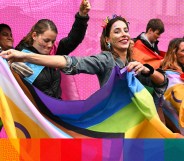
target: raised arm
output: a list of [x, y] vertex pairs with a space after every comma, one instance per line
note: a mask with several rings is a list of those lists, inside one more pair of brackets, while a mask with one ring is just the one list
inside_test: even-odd
[[75, 16], [75, 21], [70, 32], [69, 32], [68, 36], [60, 40], [56, 54], [57, 55], [67, 55], [71, 52], [81, 43], [84, 38], [87, 28], [87, 23], [89, 19], [88, 12], [89, 12], [91, 7], [90, 4], [89, 0], [82, 0], [79, 11]]

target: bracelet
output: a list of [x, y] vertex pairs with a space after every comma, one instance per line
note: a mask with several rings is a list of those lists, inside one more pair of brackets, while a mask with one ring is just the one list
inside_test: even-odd
[[141, 76], [142, 75], [146, 77], [148, 77], [154, 73], [154, 69], [151, 65], [147, 64], [144, 64], [144, 66], [148, 68], [150, 70], [148, 74], [147, 72], [146, 74], [141, 72]]

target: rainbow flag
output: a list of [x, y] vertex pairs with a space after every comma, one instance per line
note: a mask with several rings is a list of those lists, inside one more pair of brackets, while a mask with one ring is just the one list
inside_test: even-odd
[[184, 87], [184, 81], [181, 80], [180, 75], [179, 73], [175, 71], [171, 71], [167, 70], [166, 73], [169, 80], [169, 84], [167, 89], [164, 95], [164, 98], [163, 109], [166, 119], [167, 126], [168, 126], [174, 131], [176, 131], [182, 134], [183, 136], [184, 132], [184, 94], [183, 95]]
[[[152, 96], [136, 78], [133, 72], [127, 72], [126, 68], [121, 70], [117, 67], [115, 67], [109, 80], [102, 88], [85, 100], [71, 101], [64, 101], [56, 99], [46, 95], [20, 77], [9, 69], [6, 61], [0, 58], [0, 115], [3, 125], [0, 132], [1, 136], [0, 143], [0, 156], [5, 160], [17, 158], [13, 160], [53, 160], [66, 160], [75, 156], [78, 158], [75, 160], [84, 160], [125, 161], [131, 161], [133, 157], [141, 161], [148, 157], [147, 155], [129, 155], [133, 146], [135, 153], [140, 151], [144, 152], [149, 146], [151, 149], [153, 144], [146, 139], [154, 139], [167, 138], [184, 138], [180, 134], [171, 132], [160, 120], [153, 102]], [[158, 141], [160, 148], [164, 146], [163, 142]], [[162, 159], [164, 152], [162, 152]], [[3, 137], [8, 139], [3, 139]]]
[[12, 73], [9, 69], [5, 61], [1, 60], [1, 66], [0, 70], [1, 74], [0, 84], [1, 114], [1, 119], [6, 132], [9, 138], [68, 138], [72, 137], [77, 138], [77, 137], [112, 138], [176, 138], [177, 134], [173, 133], [163, 125], [158, 116], [152, 97], [142, 84], [138, 81], [133, 72], [127, 72], [126, 68], [120, 70], [117, 66], [113, 71], [109, 81], [98, 91], [86, 100], [70, 101], [63, 101], [46, 95], [17, 75]]
[[165, 52], [161, 51], [160, 50], [160, 55], [159, 55], [155, 53], [150, 49], [144, 45], [141, 41], [142, 40], [137, 40], [134, 45], [133, 49], [133, 53], [132, 55], [133, 59], [140, 62], [144, 64], [147, 63], [145, 64], [150, 64], [152, 66], [156, 69], [160, 67], [161, 61], [161, 59], [162, 61], [165, 54]]
[[[102, 139], [20, 139], [17, 141], [20, 145], [19, 152], [20, 150], [20, 155], [12, 148], [10, 140], [6, 139], [0, 139], [0, 161], [20, 161], [24, 160], [29, 161], [52, 161], [50, 160], [59, 161], [183, 161], [183, 151], [184, 139], [124, 139], [116, 138], [110, 139], [106, 139], [100, 138]], [[28, 155], [26, 156], [24, 152], [26, 150]]]

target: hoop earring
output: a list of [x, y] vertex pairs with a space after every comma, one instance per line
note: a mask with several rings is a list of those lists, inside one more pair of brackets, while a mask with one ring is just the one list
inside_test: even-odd
[[108, 47], [106, 48], [111, 49], [111, 45], [108, 41], [107, 46]]

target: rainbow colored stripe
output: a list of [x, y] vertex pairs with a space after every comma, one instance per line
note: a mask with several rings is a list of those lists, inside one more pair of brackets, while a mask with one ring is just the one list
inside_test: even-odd
[[[163, 146], [163, 140], [160, 141], [158, 138], [178, 138], [183, 136], [176, 133], [171, 132], [160, 120], [157, 114], [153, 101], [152, 96], [136, 78], [133, 72], [127, 72], [126, 67], [122, 70], [116, 67], [113, 71], [109, 81], [99, 90], [87, 99], [78, 101], [64, 101], [49, 97], [21, 78], [15, 73], [10, 71], [6, 61], [0, 58], [0, 115], [3, 125], [0, 136], [8, 139], [1, 139], [0, 152], [3, 151], [2, 157], [5, 153], [7, 157], [21, 157], [27, 160], [48, 160], [44, 158], [52, 157], [56, 160], [67, 160], [62, 158], [67, 156], [69, 161], [71, 157], [76, 156], [78, 160], [91, 160], [100, 160], [109, 161], [113, 159], [127, 161], [135, 157], [141, 161], [150, 156], [144, 155], [136, 156], [128, 155], [134, 146], [135, 151], [146, 151], [145, 147], [153, 148], [151, 143], [147, 144], [153, 138]], [[50, 149], [50, 154], [42, 153]], [[72, 155], [69, 157], [69, 148]], [[161, 159], [165, 155], [162, 153]], [[54, 156], [53, 151], [57, 152]], [[149, 138], [147, 142], [146, 138]]]

